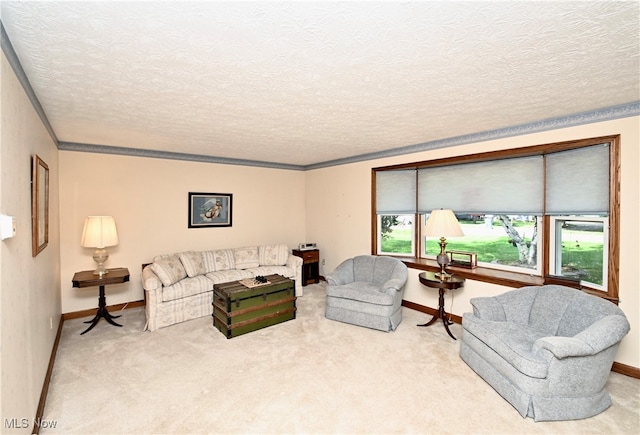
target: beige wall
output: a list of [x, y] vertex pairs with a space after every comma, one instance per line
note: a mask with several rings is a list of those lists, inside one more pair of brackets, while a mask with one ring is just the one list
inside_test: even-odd
[[[306, 206], [307, 226], [307, 240], [318, 242], [322, 258], [326, 259], [325, 273], [331, 271], [343, 260], [352, 256], [371, 252], [371, 168], [380, 166], [540, 144], [616, 134], [621, 134], [621, 217], [620, 306], [625, 312], [631, 322], [631, 331], [622, 342], [616, 361], [635, 367], [640, 367], [640, 299], [639, 295], [640, 269], [639, 225], [640, 219], [640, 116], [598, 123], [448, 148], [315, 170], [306, 172], [307, 199]], [[463, 289], [453, 293], [453, 301], [448, 297], [446, 301], [446, 308], [458, 316], [471, 309], [469, 299], [476, 296], [500, 294], [510, 288], [468, 280]], [[437, 307], [437, 293], [428, 290], [419, 284], [417, 277], [419, 271], [411, 270], [409, 282], [405, 294], [406, 300], [431, 307]]]
[[[292, 248], [305, 239], [304, 172], [254, 167], [227, 165], [65, 151], [60, 151], [61, 271], [63, 314], [96, 307], [98, 288], [73, 289], [71, 282], [74, 272], [95, 269], [92, 249], [79, 246], [85, 217], [89, 215], [111, 215], [115, 218], [119, 236], [119, 245], [108, 248], [110, 255], [105, 267], [128, 267], [131, 275], [130, 282], [106, 287], [107, 303], [111, 305], [144, 299], [141, 281], [141, 264], [150, 262], [155, 255], [191, 250], [228, 248], [270, 243], [284, 243]], [[233, 193], [233, 219], [231, 227], [188, 229], [188, 192]]]
[[[1, 378], [0, 431], [30, 433], [59, 322], [61, 313], [60, 286], [58, 182], [58, 150], [36, 113], [3, 54], [1, 58], [1, 98], [0, 187], [0, 213], [16, 217], [17, 227], [16, 236], [0, 242], [0, 272]], [[40, 156], [50, 168], [50, 229], [48, 246], [36, 257], [32, 257], [31, 244], [31, 192], [30, 188], [31, 170], [31, 158], [34, 153]], [[5, 425], [5, 419], [10, 420], [16, 418], [22, 427], [22, 418], [28, 418], [28, 427], [19, 430], [10, 430]]]

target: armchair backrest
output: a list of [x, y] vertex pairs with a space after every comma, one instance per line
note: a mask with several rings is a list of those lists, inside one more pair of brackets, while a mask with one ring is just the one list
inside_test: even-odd
[[559, 285], [545, 285], [541, 286], [530, 286], [510, 291], [496, 297], [504, 309], [506, 320], [528, 325], [538, 331], [551, 336], [563, 336], [572, 337], [584, 330], [597, 321], [609, 315], [619, 315], [626, 317], [620, 308], [608, 301], [575, 289]]
[[624, 313], [617, 305], [605, 299], [596, 297], [583, 292], [578, 291], [575, 297], [567, 307], [563, 315], [556, 335], [563, 336], [574, 336], [600, 320], [610, 316], [621, 318], [613, 321], [617, 323], [621, 320], [622, 327], [619, 331], [612, 328], [607, 331], [609, 335], [616, 335], [616, 341], [622, 338], [628, 331], [628, 326], [623, 324], [628, 322]]
[[532, 303], [529, 321], [529, 326], [540, 332], [550, 335], [557, 336], [561, 323], [564, 323], [564, 314], [569, 306], [571, 305], [578, 294], [585, 294], [579, 290], [559, 285], [543, 285], [536, 288], [536, 296]]
[[368, 255], [361, 255], [353, 258], [353, 263], [354, 281], [359, 282], [373, 282], [373, 278], [375, 269], [375, 265], [376, 257]]
[[372, 282], [381, 286], [391, 279], [396, 278], [406, 280], [407, 276], [406, 266], [400, 260], [390, 257], [380, 256], [362, 255], [353, 258], [354, 281], [359, 281]]

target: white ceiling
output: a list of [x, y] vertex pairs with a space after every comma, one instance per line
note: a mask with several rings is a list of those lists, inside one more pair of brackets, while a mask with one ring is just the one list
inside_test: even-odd
[[2, 1], [2, 22], [20, 62], [59, 141], [282, 163], [304, 166], [467, 135], [595, 111], [640, 101], [640, 2], [591, 1], [583, 2], [516, 1], [314, 2], [181, 2], [171, 1], [124, 2]]

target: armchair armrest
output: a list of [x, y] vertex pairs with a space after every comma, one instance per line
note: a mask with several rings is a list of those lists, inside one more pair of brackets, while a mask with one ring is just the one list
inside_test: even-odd
[[595, 322], [584, 330], [574, 336], [574, 338], [579, 339], [585, 342], [594, 350], [594, 354], [620, 342], [629, 331], [630, 327], [629, 323], [624, 315], [608, 315]]
[[543, 337], [535, 341], [532, 347], [532, 351], [535, 355], [541, 349], [545, 349], [552, 353], [556, 358], [561, 359], [572, 356], [585, 356], [592, 355], [596, 353], [592, 347], [584, 341], [574, 337], [568, 337], [550, 336], [548, 337]]
[[385, 290], [389, 290], [400, 291], [406, 283], [406, 279], [396, 278], [392, 278], [383, 284], [383, 289]]
[[354, 276], [353, 259], [348, 259], [338, 265], [334, 271], [330, 273], [325, 277], [329, 286], [337, 286], [346, 284], [354, 281]]
[[629, 324], [627, 320], [624, 316], [616, 315], [609, 315], [597, 321], [579, 333], [572, 337], [553, 336], [540, 338], [533, 343], [532, 351], [535, 353], [541, 349], [545, 349], [552, 353], [556, 358], [560, 359], [572, 356], [583, 356], [594, 355], [620, 342], [629, 330]]
[[470, 302], [473, 308], [473, 313], [476, 317], [487, 320], [498, 321], [506, 321], [506, 315], [502, 305], [495, 297], [477, 297], [471, 299]]

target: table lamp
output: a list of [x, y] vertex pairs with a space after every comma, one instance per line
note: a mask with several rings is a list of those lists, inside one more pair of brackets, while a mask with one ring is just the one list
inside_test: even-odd
[[440, 209], [432, 211], [425, 225], [424, 236], [436, 237], [440, 237], [439, 243], [440, 247], [440, 253], [436, 258], [441, 270], [435, 275], [443, 280], [451, 276], [445, 270], [450, 261], [449, 257], [445, 254], [446, 243], [446, 237], [458, 237], [465, 236], [456, 217], [452, 210], [448, 209]]
[[99, 267], [92, 274], [102, 276], [108, 273], [104, 266], [104, 264], [109, 257], [109, 252], [104, 248], [108, 247], [118, 245], [118, 238], [115, 221], [112, 216], [88, 216], [85, 220], [81, 242], [81, 246], [96, 248], [93, 257]]

